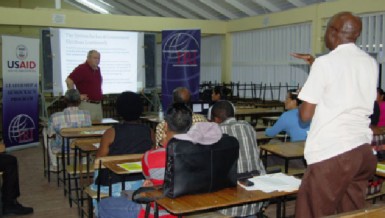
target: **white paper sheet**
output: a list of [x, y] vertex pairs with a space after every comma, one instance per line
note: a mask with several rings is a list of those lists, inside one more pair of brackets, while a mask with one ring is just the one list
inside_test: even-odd
[[269, 174], [261, 176], [257, 176], [249, 179], [251, 181], [255, 184], [252, 186], [247, 187], [241, 184], [239, 185], [242, 187], [246, 189], [247, 190], [260, 190], [264, 192], [283, 191], [284, 191], [288, 192], [298, 190], [299, 187], [301, 183], [301, 180], [292, 176], [289, 176], [283, 173], [278, 173], [274, 174]]

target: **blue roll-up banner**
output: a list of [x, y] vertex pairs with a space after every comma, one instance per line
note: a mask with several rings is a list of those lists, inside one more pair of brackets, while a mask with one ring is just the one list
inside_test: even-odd
[[201, 32], [200, 30], [166, 30], [162, 32], [162, 102], [163, 110], [165, 111], [172, 101], [172, 91], [178, 87], [187, 87], [191, 92], [191, 100], [199, 100], [200, 65], [200, 54]]
[[3, 79], [3, 136], [4, 142], [7, 148], [25, 147], [31, 145], [37, 144], [39, 140], [38, 133], [38, 95], [39, 73], [39, 39], [9, 36], [2, 36], [2, 57]]

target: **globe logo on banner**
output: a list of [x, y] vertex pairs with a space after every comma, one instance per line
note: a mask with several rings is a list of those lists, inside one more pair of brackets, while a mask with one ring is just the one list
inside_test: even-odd
[[8, 132], [8, 137], [10, 142], [19, 143], [24, 143], [33, 141], [33, 131], [35, 128], [35, 124], [32, 118], [26, 114], [19, 114], [12, 119], [9, 125]]
[[[186, 33], [176, 33], [171, 35], [164, 44], [163, 51], [163, 60], [167, 60], [170, 65], [171, 63], [174, 67], [177, 66], [185, 67], [188, 66], [197, 66], [197, 62], [199, 58], [198, 50], [199, 48], [199, 43], [193, 35]], [[192, 48], [198, 48], [196, 49], [190, 49]]]
[[200, 30], [194, 29], [196, 30], [166, 30], [162, 31], [162, 102], [163, 110], [166, 110], [172, 101], [172, 93], [175, 88], [180, 87], [186, 87], [191, 93], [191, 100], [197, 100], [199, 96], [200, 68], [200, 39], [201, 34]]
[[28, 56], [28, 48], [24, 45], [18, 45], [16, 48], [16, 57], [20, 60], [25, 60]]

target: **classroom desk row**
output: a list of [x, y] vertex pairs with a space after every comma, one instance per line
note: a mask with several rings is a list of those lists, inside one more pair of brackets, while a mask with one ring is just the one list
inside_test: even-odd
[[[248, 203], [262, 201], [270, 199], [277, 199], [278, 204], [277, 207], [277, 217], [282, 217], [282, 207], [281, 203], [285, 196], [291, 195], [296, 193], [296, 191], [288, 192], [277, 192], [267, 193], [260, 191], [247, 191], [238, 185], [236, 188], [228, 188], [217, 192], [197, 195], [188, 195], [173, 199], [165, 197], [161, 199], [156, 200], [156, 204], [163, 207], [170, 212], [179, 216], [191, 213], [226, 207]], [[109, 161], [103, 160], [103, 167], [108, 168], [113, 173], [120, 175], [129, 174], [129, 172], [116, 165], [116, 164], [127, 162], [137, 161], [142, 158], [135, 155], [123, 155], [129, 158]], [[97, 141], [97, 139], [82, 139], [75, 141], [75, 148], [79, 150], [79, 151], [88, 155], [90, 152], [94, 152], [98, 149], [94, 145]], [[151, 194], [151, 196], [156, 195], [162, 195], [161, 191], [156, 192]], [[95, 169], [97, 166], [99, 159], [95, 160]]]

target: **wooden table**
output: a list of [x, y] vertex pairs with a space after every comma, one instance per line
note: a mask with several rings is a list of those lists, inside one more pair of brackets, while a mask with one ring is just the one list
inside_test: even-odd
[[285, 161], [285, 171], [286, 175], [288, 173], [288, 169], [289, 161], [293, 159], [303, 159], [304, 161], [304, 149], [305, 143], [306, 142], [303, 141], [299, 142], [288, 142], [280, 144], [271, 144], [261, 145], [260, 147], [262, 151], [262, 155], [264, 152], [264, 159], [266, 168], [267, 166], [267, 156], [268, 152], [279, 157], [283, 158]]
[[163, 121], [163, 119], [160, 119], [159, 116], [158, 112], [149, 112], [151, 113], [147, 113], [140, 117], [140, 120], [144, 123], [150, 126], [150, 128], [154, 130], [154, 132], [157, 125], [157, 124]]
[[273, 126], [275, 122], [279, 119], [279, 116], [269, 116], [265, 117], [262, 117], [260, 118], [262, 121], [264, 125], [269, 126]]
[[[277, 210], [277, 217], [282, 217], [281, 207], [282, 199], [289, 195], [295, 194], [298, 191], [288, 192], [282, 192], [274, 191], [276, 192], [267, 193], [260, 191], [248, 191], [239, 186], [232, 188], [227, 188], [216, 192], [203, 194], [187, 195], [183, 196], [173, 199], [166, 197], [164, 197], [155, 201], [157, 208], [157, 205], [161, 206], [171, 213], [179, 216], [180, 218], [184, 214], [208, 210], [213, 209], [221, 209], [227, 207], [245, 204], [248, 203], [254, 203], [271, 199], [278, 199]], [[150, 195], [154, 197], [163, 195], [161, 191], [157, 190]]]
[[[110, 155], [111, 159], [106, 159], [102, 160], [102, 165], [106, 168], [111, 172], [121, 176], [122, 177], [121, 182], [122, 180], [122, 190], [125, 190], [125, 177], [128, 175], [135, 173], [143, 173], [141, 172], [131, 172], [120, 167], [117, 165], [120, 164], [130, 162], [134, 162], [141, 161], [143, 156], [143, 154], [124, 154], [126, 155], [122, 155], [116, 156], [111, 156]], [[111, 196], [112, 192], [111, 183], [110, 181], [109, 188], [109, 196]]]
[[[96, 137], [98, 138], [92, 138], [78, 139], [73, 142], [75, 151], [75, 158], [78, 154], [78, 160], [80, 161], [85, 153], [86, 157], [86, 167], [87, 181], [88, 181], [87, 185], [91, 183], [91, 177], [89, 176], [90, 172], [90, 155], [95, 152], [99, 149], [93, 144], [100, 143], [101, 137]], [[83, 172], [83, 164], [79, 163], [79, 167], [79, 172]], [[82, 188], [83, 186], [83, 176], [80, 176], [80, 184]], [[76, 163], [76, 160], [73, 162]]]
[[262, 145], [268, 143], [271, 139], [275, 138], [277, 139], [284, 140], [286, 136], [285, 135], [279, 134], [273, 137], [267, 136], [265, 133], [265, 131], [257, 131], [256, 134], [258, 145]]
[[[62, 155], [63, 177], [64, 188], [66, 185], [66, 165], [71, 163], [70, 162], [70, 148], [69, 143], [71, 139], [78, 138], [91, 138], [100, 137], [103, 135], [104, 131], [111, 127], [112, 126], [90, 126], [92, 127], [72, 128], [65, 128], [61, 129], [59, 133], [62, 138], [62, 144], [61, 149]], [[66, 163], [66, 158], [64, 157], [67, 157], [67, 161]], [[64, 191], [66, 195], [66, 190], [64, 190]]]
[[100, 120], [94, 120], [92, 121], [92, 125], [111, 125], [119, 123], [119, 121], [112, 118], [104, 118]]
[[269, 116], [279, 116], [282, 114], [283, 110], [281, 109], [276, 109], [258, 108], [236, 108], [235, 113], [235, 117], [239, 120], [245, 120], [246, 117], [250, 117], [251, 121], [257, 121], [259, 118]]

